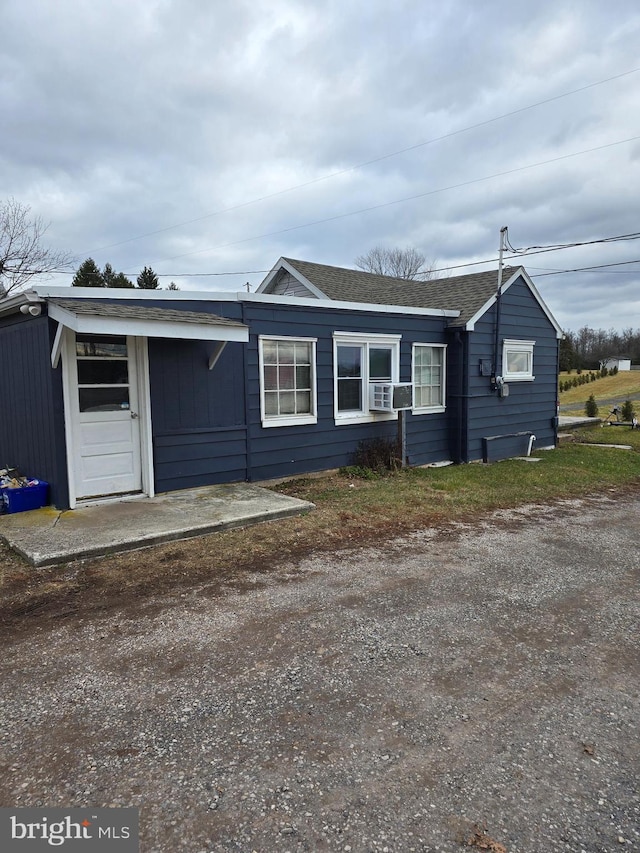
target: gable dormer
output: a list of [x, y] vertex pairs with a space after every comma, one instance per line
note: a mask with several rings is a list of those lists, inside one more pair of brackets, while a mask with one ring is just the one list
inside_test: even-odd
[[272, 295], [277, 295], [303, 298], [324, 299], [328, 297], [319, 289], [287, 259], [281, 257], [277, 263], [258, 288], [257, 293]]
[[315, 294], [310, 291], [306, 285], [284, 268], [280, 268], [265, 293], [276, 295], [290, 296], [310, 298], [317, 298]]

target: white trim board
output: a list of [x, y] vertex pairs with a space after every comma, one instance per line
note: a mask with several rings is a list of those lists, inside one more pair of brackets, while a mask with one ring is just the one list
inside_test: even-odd
[[[529, 288], [531, 292], [555, 330], [557, 339], [564, 337], [564, 333], [546, 304], [524, 268], [520, 266], [507, 282], [502, 285], [501, 292], [502, 296], [518, 278], [521, 276]], [[474, 331], [476, 322], [496, 303], [497, 294], [495, 292], [487, 301], [467, 322], [463, 328], [467, 331]]]

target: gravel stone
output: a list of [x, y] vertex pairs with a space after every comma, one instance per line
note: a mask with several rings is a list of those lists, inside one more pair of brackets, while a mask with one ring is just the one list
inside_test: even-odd
[[4, 639], [0, 671], [0, 803], [5, 806], [139, 806], [142, 853], [185, 851], [355, 851], [458, 851], [468, 847], [514, 853], [640, 851], [640, 636], [639, 632], [640, 496], [560, 501], [551, 506], [530, 505], [392, 540], [383, 546], [309, 558], [291, 567], [289, 583], [266, 579], [244, 591], [210, 598], [205, 585], [128, 610], [70, 618]]

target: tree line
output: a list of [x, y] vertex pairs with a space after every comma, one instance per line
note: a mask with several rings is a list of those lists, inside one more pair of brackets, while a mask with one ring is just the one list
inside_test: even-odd
[[632, 364], [640, 363], [640, 329], [627, 328], [620, 332], [613, 329], [607, 331], [600, 329], [595, 330], [585, 326], [576, 332], [569, 331], [565, 332], [565, 337], [560, 343], [560, 371], [567, 371], [575, 369], [586, 370], [597, 370], [600, 366], [600, 362], [610, 357], [621, 356], [631, 359]]
[[[158, 277], [151, 267], [145, 266], [136, 279], [136, 284], [122, 272], [116, 272], [110, 263], [106, 263], [102, 271], [92, 258], [88, 258], [79, 267], [72, 281], [72, 286], [79, 287], [136, 288], [136, 286], [141, 289], [160, 289]], [[179, 290], [178, 286], [172, 281], [166, 289], [171, 290]]]

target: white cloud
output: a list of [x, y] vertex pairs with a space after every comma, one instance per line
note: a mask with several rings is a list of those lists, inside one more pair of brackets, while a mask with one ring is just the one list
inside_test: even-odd
[[[187, 0], [120, 0], [106, 4], [74, 0], [8, 0], [3, 8], [6, 39], [0, 59], [0, 105], [4, 125], [0, 145], [0, 180], [4, 189], [52, 224], [47, 236], [53, 245], [132, 272], [151, 262], [159, 272], [188, 273], [268, 269], [281, 254], [344, 265], [376, 244], [417, 246], [442, 266], [496, 257], [499, 228], [506, 223], [517, 245], [577, 241], [636, 231], [640, 147], [632, 142], [521, 171], [526, 166], [640, 134], [637, 73], [460, 133], [455, 132], [636, 67], [640, 16], [634, 0], [621, 0], [614, 9], [599, 2], [482, 2], [373, 1], [364, 5], [325, 0], [312, 4], [296, 0], [229, 0], [208, 4]], [[637, 298], [640, 273], [605, 271], [535, 279], [563, 326], [640, 326]], [[559, 269], [640, 258], [640, 242], [533, 256], [529, 263]], [[452, 132], [456, 135], [315, 184], [315, 179]], [[245, 281], [241, 278], [183, 280], [191, 288], [235, 288]], [[422, 198], [303, 228], [294, 227], [420, 194]], [[511, 171], [508, 175], [478, 182], [478, 178]], [[292, 193], [279, 190], [308, 183]]]

